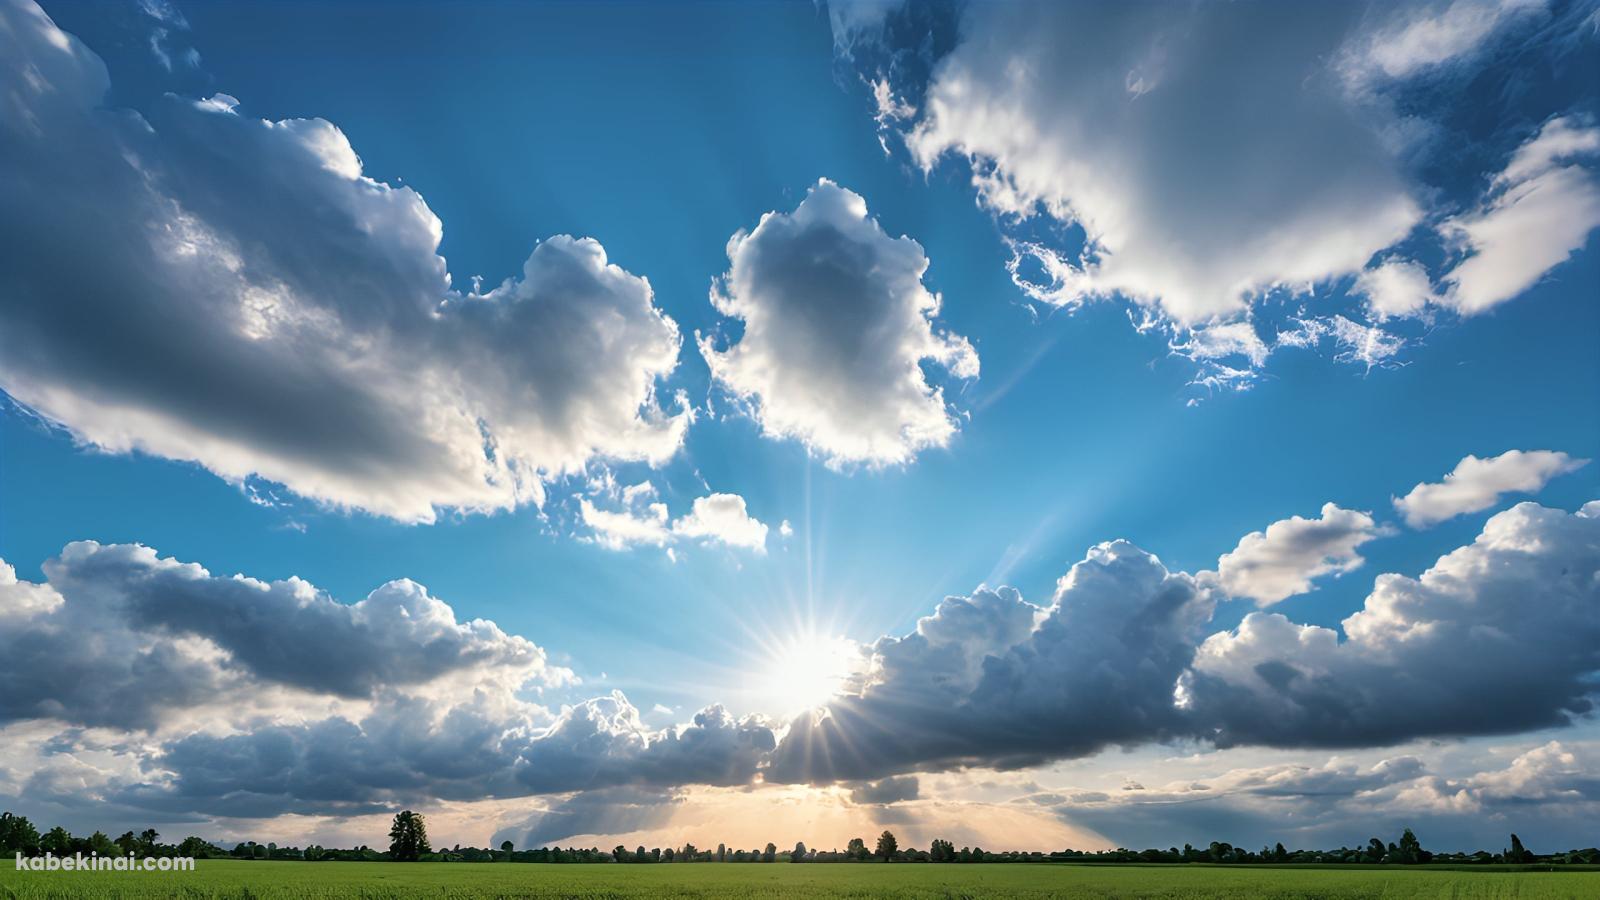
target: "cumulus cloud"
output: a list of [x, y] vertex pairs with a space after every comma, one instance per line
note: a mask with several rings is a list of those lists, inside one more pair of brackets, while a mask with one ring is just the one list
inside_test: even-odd
[[921, 282], [929, 262], [920, 245], [908, 237], [890, 238], [870, 215], [862, 197], [825, 179], [818, 182], [793, 212], [765, 214], [753, 231], [736, 233], [727, 245], [731, 265], [711, 293], [716, 310], [742, 323], [743, 334], [723, 350], [712, 336], [701, 337], [699, 347], [716, 381], [745, 403], [768, 436], [798, 440], [833, 465], [906, 463], [924, 448], [945, 446], [958, 428], [941, 388], [928, 383], [922, 363], [935, 362], [960, 379], [978, 376], [978, 356], [965, 338], [934, 328], [941, 300]]
[[1186, 574], [1169, 572], [1154, 556], [1119, 540], [1097, 546], [1060, 581], [1053, 604], [1047, 608], [1033, 607], [1010, 588], [947, 599], [908, 636], [882, 639], [872, 647], [873, 667], [858, 693], [837, 698], [824, 713], [805, 713], [792, 722], [767, 771], [768, 781], [825, 781], [876, 778], [902, 771], [978, 766], [1017, 768], [1056, 758], [1087, 755], [1112, 744], [1156, 740], [1182, 730], [1182, 715], [1173, 700], [1173, 685], [1188, 665], [1213, 605], [1208, 593]]
[[0, 612], [10, 626], [0, 636], [0, 721], [48, 717], [79, 725], [152, 728], [200, 701], [237, 699], [262, 683], [348, 699], [371, 698], [389, 690], [419, 687], [440, 680], [512, 690], [531, 683], [559, 685], [572, 679], [569, 670], [549, 664], [543, 649], [484, 620], [458, 621], [450, 607], [410, 580], [389, 582], [355, 604], [342, 604], [298, 577], [268, 583], [241, 576], [218, 577], [199, 566], [159, 557], [150, 547], [83, 542], [70, 545], [45, 566], [47, 584], [0, 579]]
[[1406, 496], [1393, 499], [1394, 507], [1412, 527], [1427, 527], [1457, 516], [1490, 508], [1507, 493], [1532, 493], [1542, 490], [1551, 479], [1586, 465], [1588, 460], [1574, 458], [1563, 452], [1543, 450], [1528, 451], [1512, 450], [1495, 457], [1482, 459], [1472, 455], [1465, 456], [1452, 472], [1447, 474], [1443, 482], [1417, 484]]
[[[359, 816], [426, 801], [463, 801], [629, 788], [665, 793], [681, 785], [848, 782], [861, 803], [887, 804], [913, 790], [904, 773], [975, 767], [1014, 769], [1150, 742], [1197, 741], [1218, 746], [1330, 747], [1383, 746], [1420, 738], [1507, 733], [1565, 725], [1593, 710], [1594, 676], [1600, 668], [1600, 504], [1597, 500], [1574, 514], [1525, 503], [1491, 518], [1476, 541], [1443, 557], [1419, 578], [1382, 574], [1361, 610], [1343, 621], [1344, 633], [1259, 612], [1210, 637], [1212, 578], [1170, 571], [1155, 557], [1122, 540], [1097, 545], [1061, 579], [1049, 607], [1034, 606], [1008, 587], [947, 599], [911, 633], [872, 644], [869, 664], [821, 711], [800, 715], [781, 731], [758, 715], [740, 718], [715, 705], [680, 725], [652, 729], [620, 692], [552, 709], [529, 700], [529, 691], [572, 681], [536, 646], [484, 622], [463, 622], [417, 584], [392, 582], [357, 604], [342, 605], [303, 582], [222, 578], [141, 547], [74, 544], [46, 566], [47, 584], [0, 579], [0, 729], [36, 725], [33, 792], [76, 777], [80, 793], [119, 809], [251, 818], [286, 813]], [[76, 746], [84, 726], [113, 737], [115, 761], [88, 780], [38, 762], [50, 741]], [[1349, 512], [1336, 508], [1261, 537], [1268, 545], [1300, 547], [1284, 534], [1337, 525]], [[1331, 550], [1316, 565], [1348, 565]], [[1249, 550], [1276, 563], [1287, 557]]]
[[1575, 160], [1600, 155], [1600, 129], [1589, 122], [1563, 117], [1546, 122], [1538, 134], [1516, 152], [1504, 171], [1493, 180], [1488, 198], [1476, 209], [1442, 222], [1440, 232], [1469, 255], [1443, 276], [1450, 286], [1443, 302], [1466, 315], [1481, 313], [1517, 296], [1586, 244], [1589, 233], [1600, 226], [1600, 184], [1593, 171]]
[[[848, 781], [967, 766], [1015, 768], [1094, 753], [1108, 746], [1189, 739], [1215, 744], [1308, 747], [1383, 746], [1416, 738], [1507, 733], [1568, 724], [1593, 709], [1594, 673], [1600, 669], [1600, 501], [1573, 514], [1527, 503], [1492, 518], [1476, 541], [1443, 557], [1419, 578], [1382, 574], [1361, 610], [1344, 621], [1345, 640], [1334, 629], [1294, 623], [1280, 614], [1252, 613], [1235, 629], [1205, 636], [1213, 606], [1205, 578], [1170, 572], [1156, 558], [1123, 541], [1099, 545], [1061, 581], [1051, 607], [1034, 607], [1009, 588], [948, 599], [910, 635], [877, 641], [866, 678], [820, 711], [793, 720], [765, 773], [768, 781]], [[1332, 571], [1350, 565], [1356, 537], [1372, 532], [1370, 516], [1333, 507], [1317, 520], [1291, 520], [1240, 546], [1266, 566], [1238, 569], [1262, 596], [1274, 596], [1306, 575], [1286, 567], [1285, 559]]]
[[133, 771], [79, 785], [97, 801], [124, 808], [251, 818], [288, 813], [360, 815], [425, 801], [527, 796], [623, 786], [736, 785], [749, 783], [776, 743], [772, 729], [759, 717], [736, 718], [718, 705], [703, 709], [687, 724], [649, 729], [632, 703], [617, 692], [553, 710], [526, 699], [536, 691], [575, 683], [570, 671], [550, 664], [543, 649], [484, 620], [458, 621], [451, 608], [411, 581], [390, 582], [355, 604], [342, 604], [298, 578], [268, 583], [242, 576], [216, 577], [199, 566], [162, 558], [145, 546], [78, 543], [45, 565], [47, 584], [0, 578], [0, 726], [33, 721], [103, 729], [125, 736], [120, 753], [137, 758]]
[[1390, 259], [1373, 268], [1363, 271], [1356, 280], [1351, 291], [1367, 299], [1368, 307], [1375, 318], [1382, 319], [1419, 314], [1429, 303], [1440, 302], [1432, 286], [1426, 268], [1418, 263], [1401, 259]]
[[537, 245], [518, 276], [485, 293], [455, 291], [438, 248], [443, 226], [416, 192], [371, 180], [342, 131], [324, 120], [255, 120], [224, 94], [200, 102], [164, 97], [145, 116], [104, 106], [110, 82], [102, 61], [27, 0], [8, 0], [0, 9], [0, 55], [11, 89], [0, 103], [0, 237], [9, 249], [0, 274], [0, 322], [9, 342], [0, 366], [0, 389], [89, 445], [195, 462], [233, 482], [262, 477], [319, 502], [411, 521], [431, 521], [441, 508], [484, 512], [542, 500], [545, 480], [600, 457], [662, 462], [679, 447], [692, 414], [665, 412], [657, 395], [681, 348], [678, 327], [655, 306], [648, 282], [610, 263], [600, 243], [562, 236]]
[[1182, 689], [1199, 731], [1219, 745], [1262, 744], [1277, 746], [1376, 746], [1416, 737], [1503, 733], [1562, 725], [1593, 710], [1594, 678], [1600, 659], [1600, 501], [1571, 514], [1529, 502], [1492, 516], [1475, 542], [1447, 554], [1419, 577], [1381, 574], [1362, 609], [1344, 620], [1344, 641], [1334, 629], [1297, 624], [1278, 614], [1252, 613], [1235, 629], [1210, 636], [1201, 647]]
[[749, 514], [744, 498], [736, 494], [716, 493], [694, 499], [689, 513], [671, 521], [665, 503], [646, 499], [655, 495], [651, 492], [624, 492], [625, 509], [607, 510], [599, 508], [588, 498], [580, 499], [580, 514], [585, 524], [594, 531], [597, 541], [615, 550], [634, 545], [664, 546], [680, 540], [697, 540], [764, 553], [769, 527]]
[[1295, 516], [1273, 523], [1263, 532], [1253, 532], [1242, 538], [1237, 547], [1218, 559], [1217, 580], [1230, 595], [1251, 599], [1264, 607], [1313, 589], [1312, 581], [1328, 574], [1338, 575], [1354, 571], [1365, 562], [1356, 550], [1363, 544], [1381, 535], [1383, 531], [1367, 513], [1343, 509], [1327, 502], [1316, 520]]
[[1156, 308], [1183, 325], [1237, 315], [1258, 295], [1278, 286], [1298, 287], [1359, 271], [1373, 254], [1405, 236], [1421, 218], [1421, 208], [1378, 132], [1350, 104], [1341, 81], [1322, 66], [1359, 24], [1358, 9], [1341, 5], [1298, 9], [1293, 17], [1259, 4], [1196, 4], [1177, 11], [1164, 4], [1072, 5], [1068, 4], [972, 4], [962, 19], [962, 42], [937, 68], [907, 145], [925, 168], [951, 153], [967, 160], [984, 204], [1002, 214], [1025, 217], [1040, 213], [1082, 227], [1087, 247], [1078, 259], [1061, 256], [1048, 290], [1036, 296], [1059, 305], [1075, 305], [1090, 297], [1120, 294]]

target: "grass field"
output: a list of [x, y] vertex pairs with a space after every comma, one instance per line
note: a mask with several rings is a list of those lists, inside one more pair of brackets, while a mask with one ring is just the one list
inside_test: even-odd
[[578, 898], [734, 898], [757, 897], [873, 898], [966, 898], [1125, 897], [1197, 900], [1228, 897], [1313, 898], [1458, 898], [1527, 898], [1600, 898], [1600, 871], [1517, 872], [1488, 870], [1267, 867], [1018, 865], [1008, 864], [940, 865], [801, 865], [779, 864], [599, 865], [318, 863], [201, 860], [195, 873], [40, 873], [16, 871], [0, 860], [0, 898], [285, 898], [475, 898], [479, 897]]

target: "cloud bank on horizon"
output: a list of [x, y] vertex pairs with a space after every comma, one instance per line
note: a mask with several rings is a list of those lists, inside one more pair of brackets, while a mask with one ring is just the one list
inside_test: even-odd
[[[1, 569], [0, 729], [41, 721], [62, 729], [51, 739], [72, 746], [90, 729], [122, 733], [135, 774], [85, 786], [88, 798], [126, 808], [247, 817], [288, 813], [353, 815], [421, 801], [474, 800], [616, 788], [877, 782], [856, 789], [865, 804], [916, 791], [889, 776], [964, 768], [1014, 769], [1154, 742], [1302, 748], [1375, 747], [1418, 739], [1508, 733], [1567, 725], [1592, 711], [1600, 649], [1600, 500], [1571, 513], [1527, 501], [1492, 516], [1474, 541], [1447, 554], [1418, 578], [1386, 573], [1339, 633], [1273, 613], [1251, 612], [1234, 630], [1209, 631], [1222, 591], [1123, 540], [1097, 545], [1061, 579], [1051, 605], [1039, 608], [1006, 587], [946, 599], [911, 632], [872, 643], [864, 675], [821, 708], [784, 723], [709, 706], [683, 725], [651, 730], [620, 691], [553, 710], [526, 695], [573, 679], [535, 644], [484, 621], [459, 622], [450, 606], [410, 581], [392, 582], [348, 606], [296, 578], [272, 583], [213, 574], [136, 545], [73, 544], [46, 566], [47, 581], [33, 584]], [[1302, 574], [1307, 581], [1329, 572], [1322, 558], [1310, 557]]]

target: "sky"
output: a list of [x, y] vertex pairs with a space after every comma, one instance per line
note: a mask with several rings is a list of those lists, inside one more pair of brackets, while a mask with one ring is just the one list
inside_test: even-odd
[[0, 806], [73, 829], [350, 845], [376, 842], [397, 809], [426, 813], [437, 843], [837, 846], [889, 826], [914, 848], [939, 837], [992, 849], [1357, 844], [1413, 826], [1427, 847], [1498, 850], [1513, 829], [1537, 852], [1593, 845], [1600, 803], [1600, 366], [1600, 9], [1592, 3], [1486, 0], [1392, 4], [688, 3], [684, 4], [0, 2], [0, 560]]

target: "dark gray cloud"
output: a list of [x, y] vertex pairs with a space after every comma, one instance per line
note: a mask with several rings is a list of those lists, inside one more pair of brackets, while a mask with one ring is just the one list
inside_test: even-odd
[[1278, 746], [1375, 746], [1421, 736], [1506, 733], [1562, 724], [1594, 710], [1595, 672], [1600, 669], [1600, 501], [1572, 514], [1526, 502], [1491, 518], [1475, 542], [1447, 554], [1418, 579], [1390, 573], [1379, 576], [1362, 609], [1343, 621], [1344, 640], [1332, 629], [1294, 623], [1277, 614], [1251, 614], [1237, 629], [1211, 636], [1200, 649], [1185, 689], [1198, 732], [1220, 745], [1263, 744]]
[[578, 835], [614, 835], [654, 828], [666, 824], [682, 799], [677, 793], [626, 787], [579, 793], [532, 815], [523, 822], [496, 832], [491, 841], [496, 845], [505, 840], [512, 840], [517, 847], [536, 847], [555, 844]]
[[1013, 590], [981, 591], [969, 598], [950, 598], [908, 636], [881, 640], [873, 649], [877, 664], [874, 680], [857, 695], [838, 698], [823, 715], [805, 714], [796, 719], [774, 755], [769, 780], [822, 781], [874, 778], [898, 772], [975, 765], [1014, 768], [1063, 757], [1087, 755], [1112, 744], [1156, 740], [1185, 731], [1183, 716], [1173, 703], [1173, 685], [1189, 664], [1213, 605], [1209, 595], [1186, 574], [1169, 572], [1156, 557], [1119, 540], [1097, 546], [1060, 581], [1054, 604], [1043, 610], [1028, 604]]
[[888, 804], [917, 799], [920, 792], [920, 782], [916, 776], [900, 776], [884, 779], [877, 782], [865, 782], [853, 788], [850, 795], [851, 801], [858, 804], [879, 805]]
[[455, 291], [438, 248], [443, 226], [416, 192], [370, 180], [342, 131], [321, 119], [265, 121], [248, 117], [226, 94], [198, 102], [167, 96], [145, 115], [104, 107], [110, 79], [100, 59], [53, 24], [30, 0], [4, 0], [0, 7], [0, 70], [11, 89], [0, 102], [0, 238], [9, 249], [0, 263], [0, 326], [7, 334], [0, 389], [90, 445], [194, 461], [234, 482], [258, 475], [318, 501], [413, 521], [431, 521], [437, 509], [493, 510], [542, 499], [544, 479], [599, 456], [659, 461], [675, 452], [691, 416], [662, 413], [655, 392], [676, 364], [680, 341], [677, 326], [654, 306], [649, 283], [609, 263], [599, 243], [557, 236], [537, 246], [516, 278], [482, 294]]
[[738, 785], [753, 781], [757, 766], [775, 744], [772, 732], [759, 719], [735, 720], [719, 707], [700, 711], [689, 725], [655, 731], [645, 728], [636, 709], [617, 693], [562, 710], [553, 723], [539, 724], [539, 708], [472, 701], [450, 704], [403, 697], [387, 698], [360, 722], [335, 717], [301, 725], [268, 725], [221, 737], [197, 733], [166, 743], [149, 765], [170, 778], [129, 787], [114, 795], [119, 802], [162, 809], [190, 809], [225, 816], [264, 817], [290, 812], [346, 815], [432, 800], [467, 800], [602, 790], [615, 787], [663, 788], [689, 784]]
[[[1214, 604], [1206, 585], [1122, 540], [1096, 546], [1062, 578], [1049, 607], [1034, 607], [1009, 587], [947, 599], [909, 634], [876, 642], [869, 673], [823, 712], [798, 716], [781, 736], [761, 717], [738, 718], [714, 705], [681, 726], [652, 730], [619, 692], [553, 710], [524, 699], [520, 688], [566, 679], [534, 645], [484, 622], [458, 623], [450, 608], [410, 582], [394, 583], [347, 607], [302, 582], [221, 578], [137, 546], [70, 545], [37, 585], [0, 570], [0, 717], [152, 732], [130, 737], [116, 755], [139, 760], [138, 775], [106, 776], [96, 795], [115, 807], [247, 817], [293, 812], [352, 814], [431, 800], [470, 800], [631, 788], [660, 792], [690, 784], [736, 786], [756, 782], [849, 782], [859, 803], [889, 803], [914, 795], [918, 780], [894, 775], [964, 767], [1017, 768], [1096, 753], [1106, 747], [1178, 740], [1227, 746], [1328, 747], [1385, 746], [1420, 738], [1508, 733], [1564, 725], [1592, 713], [1600, 652], [1600, 506], [1600, 500], [1572, 513], [1525, 503], [1490, 518], [1477, 540], [1446, 555], [1418, 578], [1382, 574], [1361, 610], [1344, 621], [1344, 633], [1255, 612], [1234, 629], [1206, 636]], [[1410, 771], [1402, 758], [1363, 775], [1339, 769], [1238, 776], [1233, 786], [1258, 798], [1361, 791], [1358, 778], [1395, 779]], [[33, 750], [43, 758], [83, 737], [71, 727]], [[1425, 786], [1449, 802], [1461, 789], [1432, 781]], [[34, 785], [41, 795], [76, 772]], [[1073, 804], [1122, 802], [1079, 795]], [[191, 703], [218, 713], [190, 714]]]
[[766, 778], [781, 781], [848, 781], [912, 771], [971, 766], [1010, 768], [1091, 754], [1105, 747], [1188, 738], [1225, 746], [1345, 747], [1390, 745], [1415, 738], [1509, 733], [1567, 724], [1593, 711], [1600, 643], [1600, 501], [1573, 514], [1526, 503], [1491, 518], [1476, 541], [1443, 557], [1419, 578], [1382, 574], [1362, 610], [1344, 621], [1345, 640], [1335, 630], [1293, 623], [1282, 615], [1253, 613], [1236, 629], [1202, 639], [1213, 605], [1204, 586], [1124, 541], [1100, 545], [1062, 579], [1053, 605], [1039, 610], [1008, 588], [947, 600], [909, 636], [878, 641], [872, 680], [858, 693], [838, 698], [824, 713], [798, 717], [774, 754]]
[[[200, 566], [160, 558], [151, 547], [75, 542], [45, 566], [48, 584], [0, 583], [0, 603], [10, 610], [0, 641], [0, 721], [51, 717], [75, 724], [147, 729], [192, 705], [273, 684], [318, 694], [360, 699], [454, 675], [472, 683], [492, 678], [517, 686], [532, 681], [559, 683], [570, 677], [565, 670], [548, 666], [542, 649], [483, 620], [458, 622], [451, 607], [410, 581], [390, 582], [355, 604], [342, 604], [298, 578], [269, 583], [241, 577], [216, 577]], [[36, 600], [46, 590], [59, 600], [52, 605]]]

